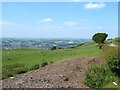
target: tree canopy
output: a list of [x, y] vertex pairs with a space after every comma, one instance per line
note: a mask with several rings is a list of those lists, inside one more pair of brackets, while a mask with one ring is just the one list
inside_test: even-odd
[[97, 43], [100, 44], [104, 43], [104, 42], [106, 39], [108, 35], [109, 34], [103, 33], [97, 33], [93, 35], [92, 40]]

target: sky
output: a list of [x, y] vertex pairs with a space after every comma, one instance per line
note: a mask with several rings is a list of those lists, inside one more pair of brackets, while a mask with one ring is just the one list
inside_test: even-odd
[[9, 37], [10, 38], [73, 38], [90, 39], [96, 33], [106, 33], [108, 34], [108, 38], [113, 38], [118, 36], [118, 3], [116, 2], [3, 2], [2, 5], [2, 20], [0, 20], [0, 22], [2, 25], [2, 37], [5, 38]]

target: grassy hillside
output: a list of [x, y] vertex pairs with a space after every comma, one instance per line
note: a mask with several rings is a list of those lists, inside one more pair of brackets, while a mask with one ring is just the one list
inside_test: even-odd
[[57, 62], [67, 60], [72, 58], [81, 57], [89, 57], [93, 56], [98, 57], [100, 54], [99, 46], [98, 48], [94, 43], [89, 43], [91, 44], [84, 44], [84, 45], [72, 48], [63, 49], [51, 50], [40, 50], [24, 49], [7, 50], [3, 50], [2, 57], [3, 57], [2, 61], [3, 67], [3, 78], [7, 78], [15, 75], [29, 71], [32, 68], [30, 67], [35, 67], [36, 65], [37, 64], [41, 66], [41, 64], [45, 62], [48, 63], [48, 64]]
[[[108, 61], [113, 59], [112, 57], [116, 56], [118, 53], [118, 47], [111, 47], [105, 44], [103, 45], [102, 50], [100, 50], [98, 45], [94, 43], [90, 43], [88, 44], [84, 44], [84, 45], [72, 48], [61, 49], [53, 50], [42, 50], [24, 49], [7, 50], [3, 50], [2, 53], [2, 61], [3, 69], [2, 73], [3, 73], [2, 79], [6, 79], [6, 78], [10, 77], [27, 72], [31, 70], [34, 70], [43, 67], [48, 64], [59, 62], [66, 60], [73, 59], [79, 57], [103, 57], [104, 63], [103, 61], [103, 65], [99, 67], [97, 66], [96, 66], [92, 68], [88, 69], [87, 74], [85, 81], [86, 85], [93, 88], [100, 87], [110, 88], [115, 87], [120, 87], [118, 86], [120, 85], [116, 86], [112, 83], [115, 82], [118, 84], [119, 84], [118, 82], [120, 78], [113, 73], [110, 69], [108, 65]], [[101, 78], [100, 76], [101, 73]], [[114, 41], [113, 39], [112, 41]], [[108, 40], [107, 42], [109, 42]]]

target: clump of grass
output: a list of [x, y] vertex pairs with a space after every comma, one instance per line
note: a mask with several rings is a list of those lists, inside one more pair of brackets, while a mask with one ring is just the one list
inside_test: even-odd
[[13, 60], [9, 58], [8, 60]]
[[98, 88], [102, 87], [111, 82], [117, 81], [118, 83], [118, 78], [110, 71], [108, 67], [102, 65], [102, 66], [97, 67], [99, 66], [94, 66], [88, 69], [86, 73], [85, 84], [90, 87], [93, 88]]
[[41, 65], [41, 67], [44, 67], [49, 64], [47, 62], [43, 62]]
[[50, 64], [51, 62], [51, 64], [55, 62], [51, 61]]
[[2, 79], [4, 79], [15, 76], [15, 75], [27, 72], [28, 70], [28, 69], [24, 67], [24, 64], [20, 64], [16, 63], [15, 64], [11, 64], [7, 66], [3, 66], [2, 73]]
[[37, 64], [33, 65], [30, 69], [30, 70], [34, 70], [39, 69], [39, 64]]
[[15, 68], [14, 71], [15, 74], [19, 74], [26, 73], [28, 70], [29, 72], [29, 69], [25, 67], [21, 67], [23, 68]]
[[24, 64], [14, 63], [15, 64], [10, 64], [6, 66], [3, 66], [3, 68], [9, 69], [13, 68], [24, 67]]
[[7, 79], [9, 77], [13, 77], [14, 75], [15, 74], [9, 71], [5, 72], [2, 71], [2, 79]]

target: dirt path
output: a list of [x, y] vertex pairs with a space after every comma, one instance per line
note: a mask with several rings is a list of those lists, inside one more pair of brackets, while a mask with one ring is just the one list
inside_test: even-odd
[[27, 73], [17, 76], [16, 77], [7, 79], [2, 81], [2, 84], [3, 88], [71, 88], [69, 87], [76, 88], [82, 88], [82, 87], [86, 88], [88, 86], [85, 86], [84, 82], [85, 74], [85, 70], [91, 65], [96, 64], [98, 65], [102, 63], [100, 58], [96, 58], [92, 57], [90, 58], [86, 58], [82, 57], [84, 58], [77, 58], [73, 60], [70, 60], [54, 64], [49, 65], [37, 70], [33, 71], [31, 71]]

